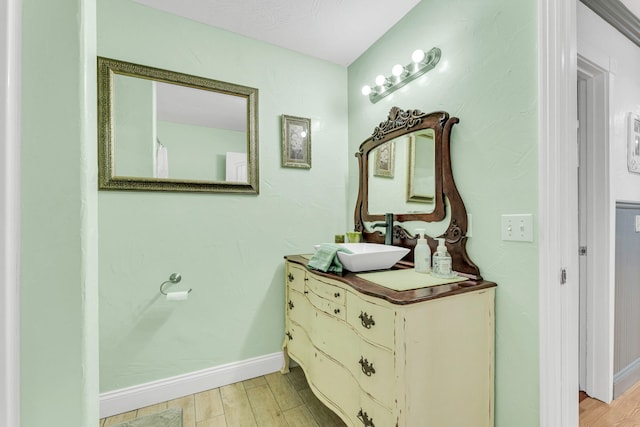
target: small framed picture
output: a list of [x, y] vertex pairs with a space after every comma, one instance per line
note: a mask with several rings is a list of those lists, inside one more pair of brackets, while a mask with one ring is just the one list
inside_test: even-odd
[[627, 155], [627, 159], [628, 171], [632, 173], [640, 173], [640, 116], [633, 113], [628, 113], [628, 132]]
[[311, 169], [311, 119], [286, 115], [282, 115], [282, 167], [304, 168]]
[[375, 149], [374, 176], [383, 177], [394, 178], [394, 163], [395, 165], [394, 152], [395, 146], [393, 140], [382, 145]]

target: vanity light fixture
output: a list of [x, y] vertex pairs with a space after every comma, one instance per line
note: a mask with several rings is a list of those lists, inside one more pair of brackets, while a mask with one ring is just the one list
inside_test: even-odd
[[376, 103], [381, 99], [432, 69], [439, 62], [441, 55], [441, 50], [435, 47], [425, 53], [421, 48], [413, 52], [412, 57], [412, 62], [405, 66], [398, 64], [394, 65], [392, 69], [392, 75], [388, 77], [379, 74], [375, 79], [375, 86], [372, 87], [367, 85], [363, 86], [362, 90], [362, 94], [369, 97], [371, 103]]

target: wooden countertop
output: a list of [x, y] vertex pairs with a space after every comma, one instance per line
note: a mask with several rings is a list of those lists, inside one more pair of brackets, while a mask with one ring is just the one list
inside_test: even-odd
[[[347, 271], [341, 276], [334, 274], [325, 273], [317, 270], [311, 270], [307, 268], [308, 259], [300, 255], [289, 255], [284, 257], [288, 261], [302, 266], [314, 274], [344, 283], [364, 294], [383, 299], [393, 304], [403, 305], [456, 295], [469, 292], [496, 287], [496, 283], [483, 280], [474, 280], [470, 279], [460, 282], [446, 284], [402, 291], [393, 290], [361, 278], [354, 273]], [[394, 267], [395, 269], [412, 268], [412, 266], [399, 264]]]

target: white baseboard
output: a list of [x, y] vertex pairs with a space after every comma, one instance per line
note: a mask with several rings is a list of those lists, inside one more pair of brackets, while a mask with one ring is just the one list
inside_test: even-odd
[[100, 418], [106, 417], [196, 393], [264, 375], [281, 370], [283, 363], [283, 352], [279, 352], [271, 354], [218, 366], [194, 372], [134, 386], [100, 394]]

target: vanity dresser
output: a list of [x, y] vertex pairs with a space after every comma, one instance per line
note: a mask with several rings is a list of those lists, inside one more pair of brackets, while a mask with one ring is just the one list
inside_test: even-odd
[[[478, 268], [470, 259], [466, 251], [467, 216], [465, 207], [453, 181], [449, 147], [451, 128], [458, 120], [443, 112], [426, 114], [416, 110], [405, 111], [394, 107], [387, 118], [361, 146], [357, 155], [360, 168], [359, 192], [355, 214], [355, 226], [367, 243], [385, 243], [385, 235], [392, 234], [391, 244], [414, 249], [417, 235], [408, 228], [416, 222], [443, 224], [444, 233], [427, 238], [433, 253], [436, 245], [435, 237], [444, 237], [458, 278], [438, 279], [413, 271], [413, 250], [390, 270], [357, 273], [346, 271], [340, 275], [309, 269], [307, 263], [312, 255], [293, 255], [285, 257], [286, 306], [283, 374], [289, 371], [290, 358], [302, 367], [310, 387], [319, 399], [349, 426], [383, 427], [489, 427], [494, 425], [494, 300], [496, 284], [482, 279]], [[396, 205], [370, 209], [370, 195], [378, 191], [375, 183], [376, 173], [368, 167], [376, 161], [376, 149], [389, 141], [406, 145], [406, 150], [396, 147], [396, 163], [401, 164], [398, 153], [409, 153], [406, 174], [399, 184], [405, 206]], [[416, 175], [418, 169], [432, 171], [429, 179]], [[416, 153], [428, 157], [427, 165], [419, 164]], [[427, 186], [417, 185], [418, 181], [431, 183]], [[421, 140], [425, 147], [414, 147]]]

